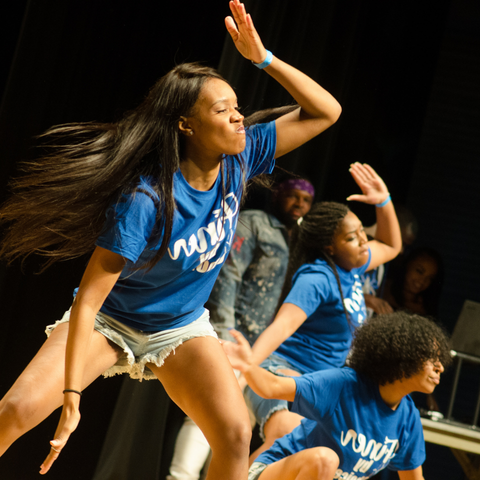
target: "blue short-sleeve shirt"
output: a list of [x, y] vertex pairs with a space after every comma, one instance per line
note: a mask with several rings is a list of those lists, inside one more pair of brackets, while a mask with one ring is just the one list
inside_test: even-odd
[[403, 398], [397, 408], [393, 410], [383, 401], [377, 384], [359, 375], [353, 369], [346, 368], [326, 370], [293, 378], [296, 383], [296, 394], [290, 410], [305, 417], [301, 424], [289, 434], [277, 440], [271, 448], [259, 456], [256, 461], [269, 464], [305, 449], [321, 446], [329, 447], [336, 452], [340, 460], [339, 467], [334, 478], [356, 478], [360, 480], [366, 479], [386, 467], [396, 471], [412, 470], [422, 465], [425, 459], [425, 448], [422, 427], [418, 410], [409, 396]]
[[[149, 244], [158, 208], [158, 198], [151, 188], [152, 179], [142, 178], [139, 187], [134, 195], [124, 197], [107, 212], [107, 223], [109, 227], [97, 240], [96, 245], [122, 255], [128, 260], [123, 272], [102, 306], [101, 311], [125, 324], [143, 331], [158, 331], [187, 325], [201, 316], [219, 270], [226, 258], [230, 249], [237, 222], [241, 197], [242, 172], [238, 159], [232, 156], [225, 156], [223, 178], [230, 177], [224, 182], [227, 188], [223, 197], [222, 174], [218, 175], [216, 182], [209, 191], [198, 191], [190, 186], [179, 169], [174, 176], [174, 193], [176, 208], [174, 215], [172, 235], [167, 252], [151, 270], [132, 271], [132, 266], [138, 262], [144, 263], [161, 244], [161, 239], [154, 245]], [[246, 180], [263, 173], [269, 173], [273, 170], [276, 145], [276, 135], [275, 122], [255, 126], [247, 130], [245, 150], [241, 154], [245, 167]]]
[[[302, 373], [306, 373], [331, 368], [343, 367], [350, 348], [354, 330], [366, 320], [366, 311], [360, 276], [367, 270], [371, 260], [371, 252], [369, 251], [368, 261], [362, 267], [348, 271], [336, 266], [339, 277], [344, 299], [343, 305], [336, 277], [330, 266], [322, 259], [317, 259], [313, 263], [303, 265], [294, 275], [292, 288], [284, 302], [296, 305], [306, 313], [307, 318], [294, 334], [282, 343], [275, 353], [285, 359]], [[346, 309], [349, 316], [349, 322], [345, 314]]]

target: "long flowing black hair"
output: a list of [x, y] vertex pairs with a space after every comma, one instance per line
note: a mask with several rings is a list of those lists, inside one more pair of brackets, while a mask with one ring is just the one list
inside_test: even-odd
[[[53, 127], [39, 137], [45, 141], [45, 155], [40, 160], [23, 163], [24, 175], [12, 182], [13, 194], [0, 210], [0, 222], [8, 225], [0, 249], [0, 257], [10, 262], [19, 257], [24, 258], [35, 252], [48, 258], [43, 270], [56, 261], [78, 257], [91, 251], [104, 226], [106, 210], [124, 194], [135, 192], [140, 177], [145, 176], [156, 180], [152, 186], [159, 199], [155, 235], [159, 239], [163, 231], [161, 246], [144, 267], [151, 267], [164, 255], [170, 242], [175, 206], [173, 191], [173, 175], [179, 168], [182, 155], [182, 139], [178, 125], [181, 116], [193, 115], [194, 106], [206, 81], [213, 78], [225, 81], [214, 69], [195, 63], [180, 64], [156, 82], [141, 104], [114, 123], [73, 123]], [[220, 169], [223, 176], [223, 163]], [[225, 191], [224, 177], [222, 183]]]
[[350, 210], [346, 205], [335, 202], [320, 202], [312, 205], [311, 209], [303, 218], [300, 224], [295, 225], [292, 230], [290, 241], [289, 261], [285, 279], [277, 308], [277, 311], [283, 303], [292, 287], [292, 280], [295, 273], [303, 264], [312, 263], [317, 259], [324, 259], [332, 270], [335, 276], [340, 294], [344, 311], [349, 325], [351, 326], [350, 319], [345, 307], [343, 293], [336, 265], [332, 258], [326, 251], [327, 247], [333, 244], [334, 236], [343, 220]]

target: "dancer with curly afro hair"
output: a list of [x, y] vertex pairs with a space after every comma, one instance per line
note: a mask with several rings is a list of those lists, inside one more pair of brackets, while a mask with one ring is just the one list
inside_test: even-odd
[[305, 479], [330, 480], [334, 478], [367, 479], [386, 467], [399, 473], [400, 480], [423, 480], [422, 465], [425, 459], [425, 446], [419, 413], [409, 395], [415, 391], [431, 394], [440, 381], [441, 374], [451, 362], [448, 339], [444, 331], [432, 321], [426, 318], [401, 312], [397, 312], [372, 318], [356, 331], [349, 360], [349, 367], [319, 371], [298, 377], [283, 377], [275, 375], [253, 363], [253, 354], [248, 343], [238, 331], [232, 331], [239, 347], [228, 356], [232, 365], [242, 371], [250, 387], [259, 395], [265, 398], [283, 399], [291, 403], [291, 410], [305, 417], [297, 428], [274, 443], [272, 447], [260, 455], [250, 468], [249, 480], [300, 480]]

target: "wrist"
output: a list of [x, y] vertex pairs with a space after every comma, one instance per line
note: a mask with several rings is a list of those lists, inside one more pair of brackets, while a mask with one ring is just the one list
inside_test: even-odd
[[273, 53], [268, 50], [266, 50], [266, 56], [264, 60], [262, 62], [258, 63], [257, 63], [252, 60], [252, 62], [256, 67], [260, 69], [264, 69], [265, 68], [271, 64], [273, 57]]
[[381, 208], [385, 206], [390, 202], [391, 202], [391, 197], [389, 193], [386, 198], [381, 202], [374, 205], [378, 208]]

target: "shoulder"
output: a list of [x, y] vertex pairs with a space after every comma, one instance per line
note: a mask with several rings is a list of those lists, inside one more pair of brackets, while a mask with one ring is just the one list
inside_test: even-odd
[[[275, 155], [277, 138], [276, 137], [275, 121], [268, 123], [255, 125], [246, 129], [246, 145], [244, 150], [239, 156], [242, 160], [248, 163], [253, 162], [252, 167], [255, 172], [255, 176], [261, 173], [270, 173], [273, 168], [273, 159]], [[260, 167], [265, 161], [268, 165]], [[256, 170], [260, 168], [260, 172]]]
[[253, 140], [262, 138], [263, 137], [276, 137], [276, 125], [274, 120], [272, 122], [256, 124], [252, 126], [246, 128], [247, 136], [248, 137]]
[[325, 260], [321, 259], [317, 259], [312, 263], [308, 263], [301, 266], [294, 275], [293, 282], [302, 277], [305, 277], [310, 275], [322, 277], [323, 276], [330, 276], [334, 274], [331, 269], [328, 265]]
[[332, 368], [330, 369], [317, 371], [305, 374], [300, 377], [293, 377], [297, 383], [310, 383], [316, 385], [321, 385], [324, 387], [327, 385], [331, 385], [337, 387], [340, 391], [344, 385], [349, 384], [357, 383], [358, 380], [356, 372], [352, 369], [348, 367], [342, 368]]

